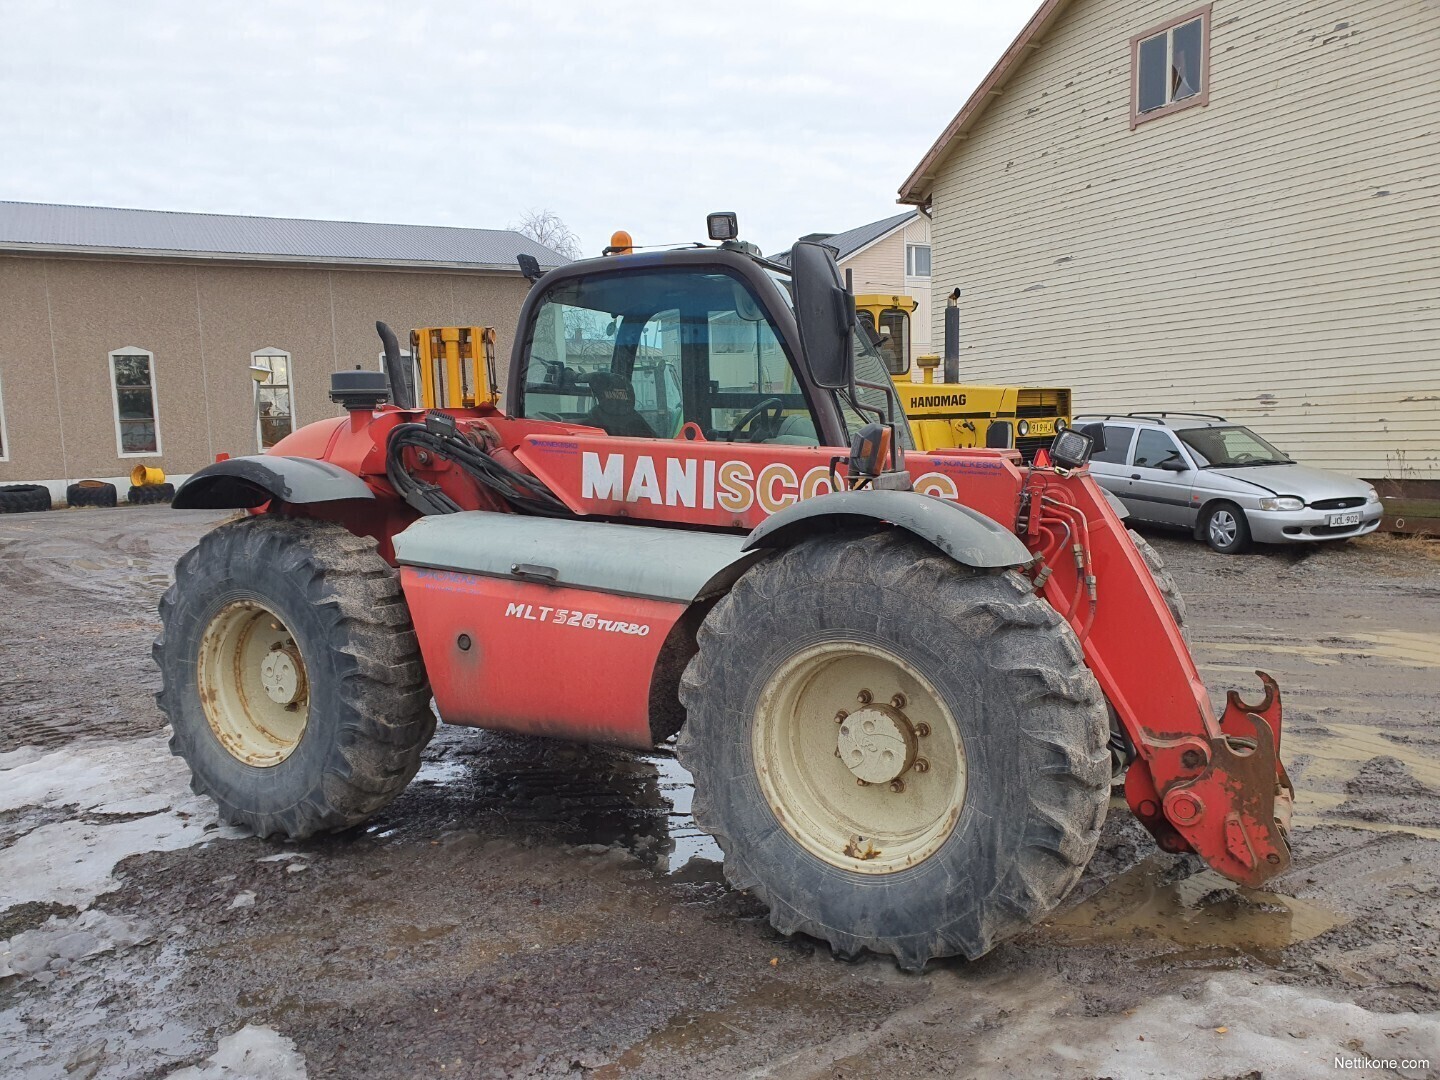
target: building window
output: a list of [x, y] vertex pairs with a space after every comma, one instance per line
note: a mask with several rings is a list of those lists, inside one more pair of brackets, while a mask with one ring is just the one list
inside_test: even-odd
[[1132, 129], [1139, 124], [1196, 105], [1205, 105], [1208, 101], [1210, 7], [1206, 7], [1186, 14], [1137, 36], [1132, 41]]
[[152, 455], [161, 453], [155, 390], [153, 353], [135, 348], [122, 348], [109, 354], [116, 421], [118, 451], [121, 457]]
[[931, 277], [931, 245], [907, 245], [906, 250], [907, 263], [906, 270], [907, 276], [920, 277]]
[[270, 349], [257, 351], [251, 355], [251, 369], [267, 369], [269, 374], [256, 382], [256, 404], [259, 445], [262, 450], [272, 447], [294, 431], [294, 417], [292, 387], [292, 370], [290, 353]]

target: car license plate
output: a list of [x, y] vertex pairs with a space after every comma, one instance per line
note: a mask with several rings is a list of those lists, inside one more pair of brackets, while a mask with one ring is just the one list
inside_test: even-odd
[[1358, 511], [1349, 513], [1335, 514], [1328, 515], [1328, 525], [1331, 527], [1339, 527], [1357, 525], [1361, 522], [1361, 515]]
[[1032, 419], [1028, 421], [1027, 436], [1032, 437], [1053, 435], [1055, 432], [1055, 424], [1054, 420], [1048, 420]]

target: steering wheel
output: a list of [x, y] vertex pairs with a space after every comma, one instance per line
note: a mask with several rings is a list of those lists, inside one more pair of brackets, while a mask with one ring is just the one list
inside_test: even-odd
[[1259, 455], [1247, 452], [1235, 454], [1232, 460], [1238, 464], [1250, 461], [1259, 460]]
[[[772, 396], [764, 399], [743, 414], [733, 425], [727, 437], [730, 442], [738, 441], [739, 433], [768, 410], [772, 413], [765, 425], [771, 432], [771, 437], [777, 431], [783, 419], [784, 403], [781, 399]], [[754, 431], [750, 441], [755, 441]]]

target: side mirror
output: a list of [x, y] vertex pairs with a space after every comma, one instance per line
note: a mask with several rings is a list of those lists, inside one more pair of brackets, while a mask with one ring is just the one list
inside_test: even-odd
[[850, 386], [853, 368], [852, 338], [855, 322], [854, 299], [845, 287], [831, 249], [815, 242], [801, 241], [793, 246], [791, 256], [795, 310], [805, 362], [814, 384], [826, 389], [839, 389]]
[[1078, 426], [1074, 429], [1086, 435], [1091, 439], [1092, 447], [1092, 454], [1103, 452], [1106, 448], [1106, 444], [1103, 423], [1091, 423]]
[[1181, 473], [1189, 471], [1190, 467], [1186, 461], [1177, 454], [1165, 459], [1158, 463], [1157, 468], [1166, 471]]

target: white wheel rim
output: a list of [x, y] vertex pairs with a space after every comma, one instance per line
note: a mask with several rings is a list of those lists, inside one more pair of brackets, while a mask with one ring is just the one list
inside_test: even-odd
[[752, 732], [753, 759], [761, 790], [780, 824], [806, 850], [824, 862], [855, 872], [876, 875], [898, 873], [927, 859], [949, 838], [959, 820], [967, 787], [967, 762], [957, 723], [931, 683], [912, 666], [881, 648], [855, 643], [827, 643], [806, 648], [788, 660], [767, 683], [758, 702]]
[[256, 600], [240, 600], [227, 605], [213, 617], [203, 636], [197, 668], [197, 683], [207, 721], [218, 742], [235, 759], [247, 765], [264, 768], [276, 766], [292, 754], [303, 737], [308, 722], [309, 686], [305, 665], [297, 643], [278, 616]]
[[1221, 546], [1228, 546], [1234, 541], [1237, 530], [1237, 523], [1229, 511], [1221, 510], [1213, 513], [1210, 522], [1210, 534], [1215, 543]]

